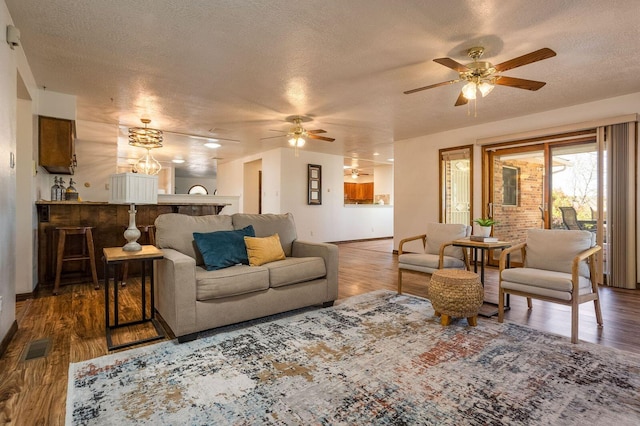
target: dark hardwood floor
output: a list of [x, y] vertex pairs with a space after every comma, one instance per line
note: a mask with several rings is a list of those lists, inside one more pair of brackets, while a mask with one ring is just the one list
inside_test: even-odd
[[[34, 298], [18, 302], [16, 315], [19, 327], [17, 334], [0, 360], [0, 424], [23, 425], [64, 425], [68, 367], [69, 363], [82, 361], [108, 354], [104, 332], [104, 291], [97, 291], [88, 283], [62, 286], [60, 296], [52, 296], [50, 288], [39, 291]], [[640, 290], [622, 290], [603, 287], [600, 291], [605, 326], [598, 329], [592, 304], [582, 304], [580, 310], [580, 340], [640, 353]], [[340, 244], [339, 299], [379, 289], [397, 290], [397, 256], [392, 255], [392, 240], [375, 240]], [[568, 307], [534, 300], [532, 311], [527, 310], [525, 298], [511, 297], [512, 309], [505, 314], [507, 320], [570, 338], [570, 312]], [[139, 314], [139, 283], [130, 278], [128, 286], [120, 291], [120, 303], [126, 307], [120, 320], [124, 321]], [[416, 274], [404, 274], [403, 293], [425, 296], [428, 276]], [[30, 342], [45, 338], [51, 341], [49, 353], [44, 357], [23, 361], [23, 356]], [[148, 324], [117, 331], [114, 341], [135, 339], [151, 336], [154, 327]], [[486, 297], [497, 299], [497, 270], [488, 269], [486, 281]], [[480, 328], [484, 321], [498, 321], [494, 318], [481, 318], [477, 321]], [[467, 326], [465, 321], [450, 326]]]

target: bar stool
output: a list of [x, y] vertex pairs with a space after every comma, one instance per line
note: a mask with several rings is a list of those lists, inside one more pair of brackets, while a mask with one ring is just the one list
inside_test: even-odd
[[[144, 243], [150, 245], [155, 245], [155, 225], [139, 225], [138, 228], [141, 233], [141, 238]], [[128, 274], [128, 270], [129, 262], [124, 262], [123, 269], [121, 285], [125, 287]]]
[[[53, 294], [57, 296], [59, 289], [63, 262], [74, 261], [83, 261], [83, 271], [85, 266], [85, 261], [89, 260], [95, 290], [99, 288], [97, 277], [94, 246], [92, 234], [92, 227], [56, 227], [55, 229], [58, 236], [58, 241], [56, 265], [56, 273]], [[82, 252], [78, 254], [69, 254], [65, 255], [67, 236], [74, 236], [80, 235], [85, 237], [82, 246]]]

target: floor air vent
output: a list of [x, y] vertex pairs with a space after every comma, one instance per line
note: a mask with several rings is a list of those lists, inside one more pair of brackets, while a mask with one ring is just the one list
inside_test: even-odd
[[51, 342], [50, 338], [46, 338], [38, 340], [31, 341], [24, 352], [23, 361], [39, 358], [46, 357], [49, 351]]

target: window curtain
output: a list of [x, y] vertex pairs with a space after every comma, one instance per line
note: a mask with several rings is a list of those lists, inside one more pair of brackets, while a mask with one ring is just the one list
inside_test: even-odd
[[606, 224], [603, 246], [604, 250], [605, 270], [608, 270], [607, 282], [609, 286], [622, 288], [635, 289], [637, 281], [636, 228], [636, 122], [630, 122], [599, 128], [598, 135], [604, 138], [608, 176], [606, 180], [606, 217], [600, 217], [601, 221]]

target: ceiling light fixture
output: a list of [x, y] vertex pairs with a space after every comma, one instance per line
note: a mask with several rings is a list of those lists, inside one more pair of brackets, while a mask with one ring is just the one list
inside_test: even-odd
[[294, 154], [297, 158], [299, 156], [298, 149], [299, 147], [303, 147], [304, 146], [306, 142], [304, 138], [300, 136], [294, 135], [293, 137], [289, 139], [289, 142], [290, 146], [294, 147]]
[[216, 149], [221, 147], [221, 145], [217, 143], [213, 142], [208, 142], [204, 144], [205, 147], [213, 149]]
[[147, 148], [147, 153], [139, 160], [135, 166], [135, 172], [150, 175], [157, 175], [161, 169], [161, 165], [150, 153], [151, 148]]
[[142, 118], [141, 121], [144, 125], [144, 127], [133, 127], [128, 129], [129, 137], [129, 145], [149, 149], [162, 147], [163, 137], [163, 132], [160, 130], [146, 127], [152, 121], [147, 118]]
[[183, 159], [173, 159], [172, 162], [176, 164], [181, 164], [185, 162], [185, 160]]
[[357, 169], [352, 169], [351, 177], [354, 179], [357, 179], [359, 177], [359, 173]]

